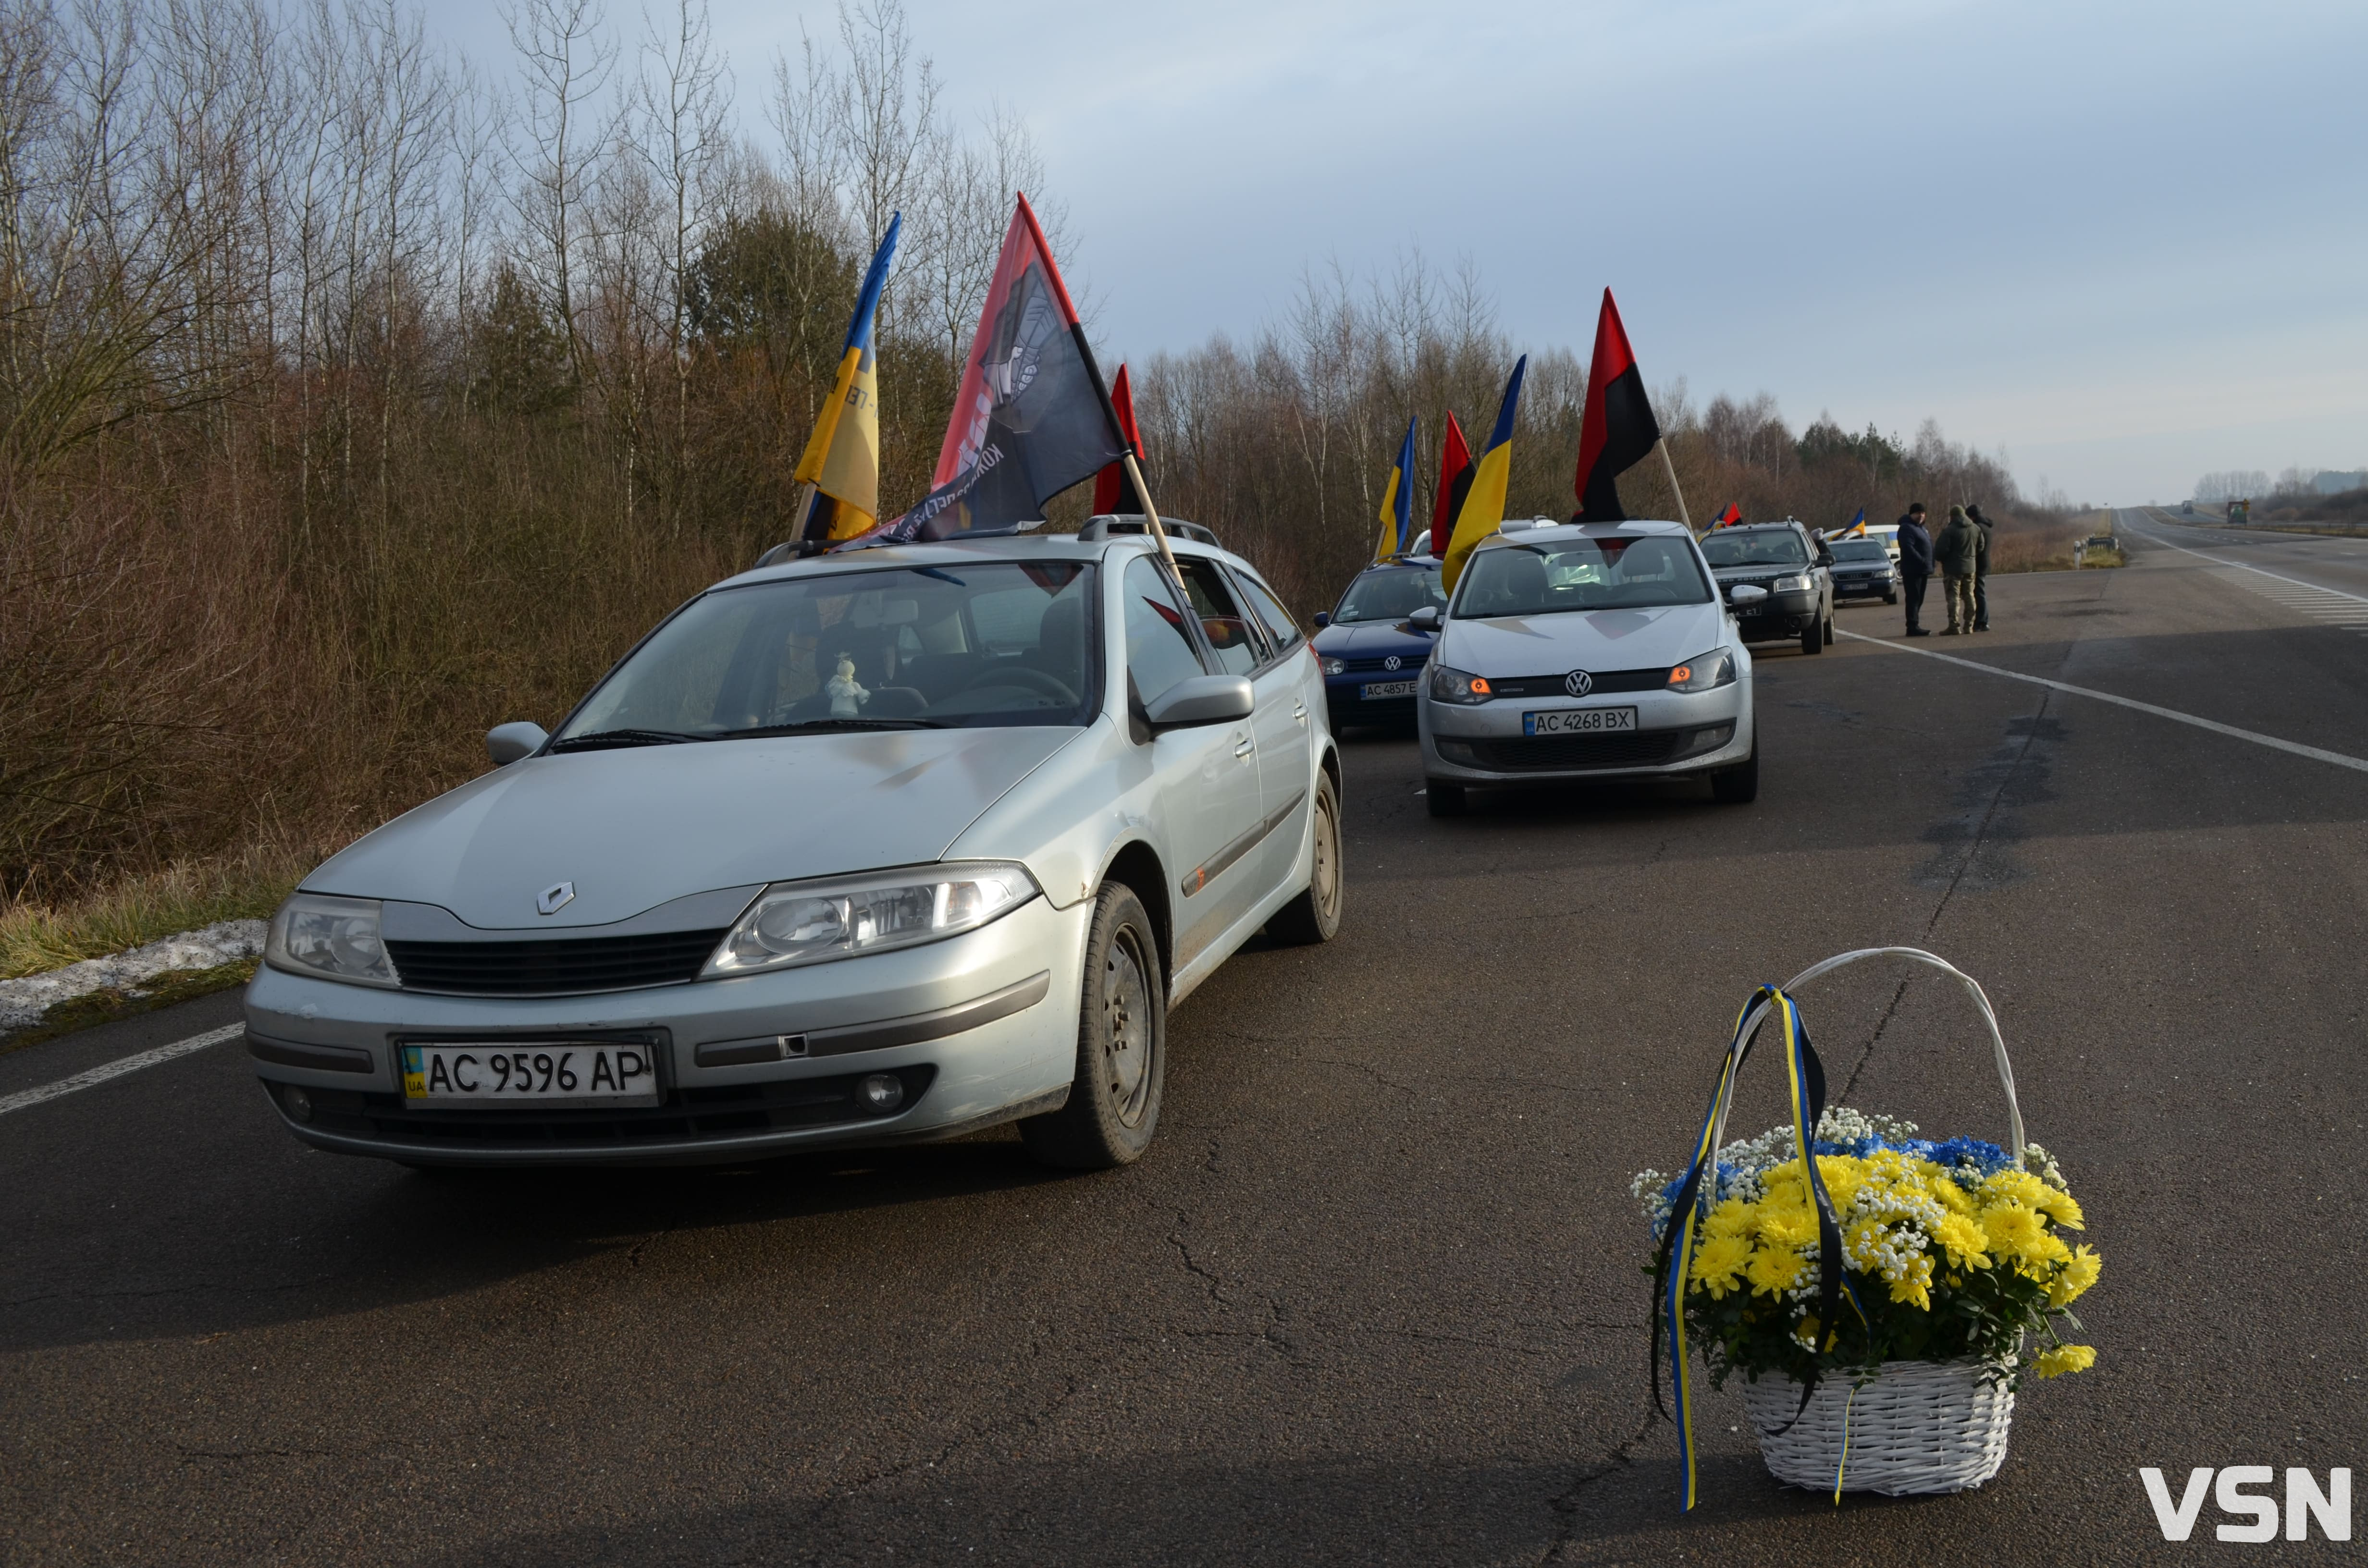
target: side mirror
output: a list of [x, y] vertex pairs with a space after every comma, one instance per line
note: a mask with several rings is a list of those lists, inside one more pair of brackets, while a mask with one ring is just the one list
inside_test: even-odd
[[1438, 606], [1425, 605], [1416, 609], [1408, 616], [1406, 624], [1413, 631], [1427, 635], [1437, 635], [1441, 629], [1442, 618]]
[[1757, 603], [1768, 597], [1768, 590], [1753, 585], [1738, 585], [1729, 590], [1727, 597], [1730, 605], [1744, 606]]
[[543, 747], [551, 738], [541, 726], [531, 722], [512, 722], [496, 726], [486, 733], [485, 741], [487, 755], [495, 766], [505, 766], [530, 756]]
[[1332, 622], [1328, 612], [1319, 611], [1313, 616], [1313, 624], [1319, 630], [1326, 627]]
[[1206, 675], [1181, 680], [1145, 707], [1144, 720], [1154, 731], [1224, 722], [1250, 718], [1255, 707], [1252, 684], [1246, 676]]

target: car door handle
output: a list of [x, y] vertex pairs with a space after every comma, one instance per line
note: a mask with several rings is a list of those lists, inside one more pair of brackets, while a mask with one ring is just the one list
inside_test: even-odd
[[1293, 714], [1295, 722], [1304, 725], [1306, 720], [1307, 710], [1304, 702], [1296, 702], [1294, 706]]
[[1237, 758], [1247, 757], [1254, 748], [1254, 743], [1251, 737], [1246, 734], [1236, 735], [1237, 744], [1234, 751], [1234, 756]]

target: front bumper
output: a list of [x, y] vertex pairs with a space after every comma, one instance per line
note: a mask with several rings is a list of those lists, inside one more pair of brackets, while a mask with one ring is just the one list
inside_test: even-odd
[[[1742, 762], [1752, 754], [1753, 722], [1750, 680], [1747, 677], [1711, 692], [1691, 694], [1657, 691], [1582, 700], [1564, 699], [1507, 699], [1473, 708], [1424, 699], [1419, 706], [1420, 737], [1426, 775], [1449, 782], [1508, 784], [1606, 778], [1689, 778]], [[1598, 736], [1532, 737], [1522, 734], [1524, 712], [1633, 706], [1638, 710], [1637, 730]]]
[[1815, 589], [1774, 594], [1755, 606], [1734, 608], [1731, 612], [1745, 641], [1764, 641], [1798, 636], [1818, 618], [1818, 597]]
[[[944, 1138], [1056, 1107], [1075, 1074], [1080, 967], [1091, 903], [1056, 911], [1041, 896], [985, 928], [924, 946], [774, 972], [626, 992], [552, 998], [463, 997], [350, 986], [261, 967], [246, 993], [246, 1026], [256, 1069], [290, 1133], [320, 1148], [424, 1165], [502, 1165], [709, 1162], [749, 1158], [804, 1149]], [[664, 1096], [657, 1107], [571, 1109], [412, 1107], [403, 1097], [396, 1048], [400, 1040], [637, 1040], [652, 1047]], [[853, 1092], [861, 1076], [893, 1072], [906, 1088], [901, 1108], [884, 1118], [863, 1111]], [[295, 1115], [285, 1089], [304, 1088], [311, 1118]]]
[[1889, 597], [1895, 596], [1898, 589], [1897, 578], [1890, 576], [1870, 578], [1850, 579], [1836, 577], [1834, 590], [1837, 599], [1847, 597]]

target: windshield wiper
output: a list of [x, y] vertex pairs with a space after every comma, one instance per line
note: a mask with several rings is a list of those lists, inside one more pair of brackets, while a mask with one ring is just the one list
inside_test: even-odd
[[714, 738], [708, 735], [643, 729], [625, 728], [595, 732], [566, 737], [552, 743], [548, 749], [552, 752], [607, 749], [699, 742]]
[[791, 723], [758, 726], [723, 731], [712, 737], [715, 739], [759, 738], [801, 733], [825, 733], [835, 731], [858, 732], [949, 728], [941, 722], [921, 719], [872, 719], [854, 717], [850, 718], [821, 718]]

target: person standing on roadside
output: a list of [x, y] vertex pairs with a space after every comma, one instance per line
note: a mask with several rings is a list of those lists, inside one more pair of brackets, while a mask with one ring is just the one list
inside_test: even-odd
[[1934, 557], [1943, 577], [1948, 619], [1943, 635], [1968, 634], [1974, 620], [1973, 585], [1980, 559], [1982, 535], [1979, 528], [1969, 520], [1962, 506], [1952, 505], [1948, 519], [1934, 540]]
[[1993, 525], [1976, 504], [1966, 507], [1966, 517], [1978, 528], [1980, 539], [1975, 576], [1972, 631], [1979, 632], [1990, 631], [1987, 586], [1993, 531]]
[[1920, 614], [1934, 561], [1933, 541], [1925, 526], [1926, 508], [1921, 502], [1915, 502], [1898, 520], [1896, 535], [1907, 638], [1930, 635], [1920, 624]]

